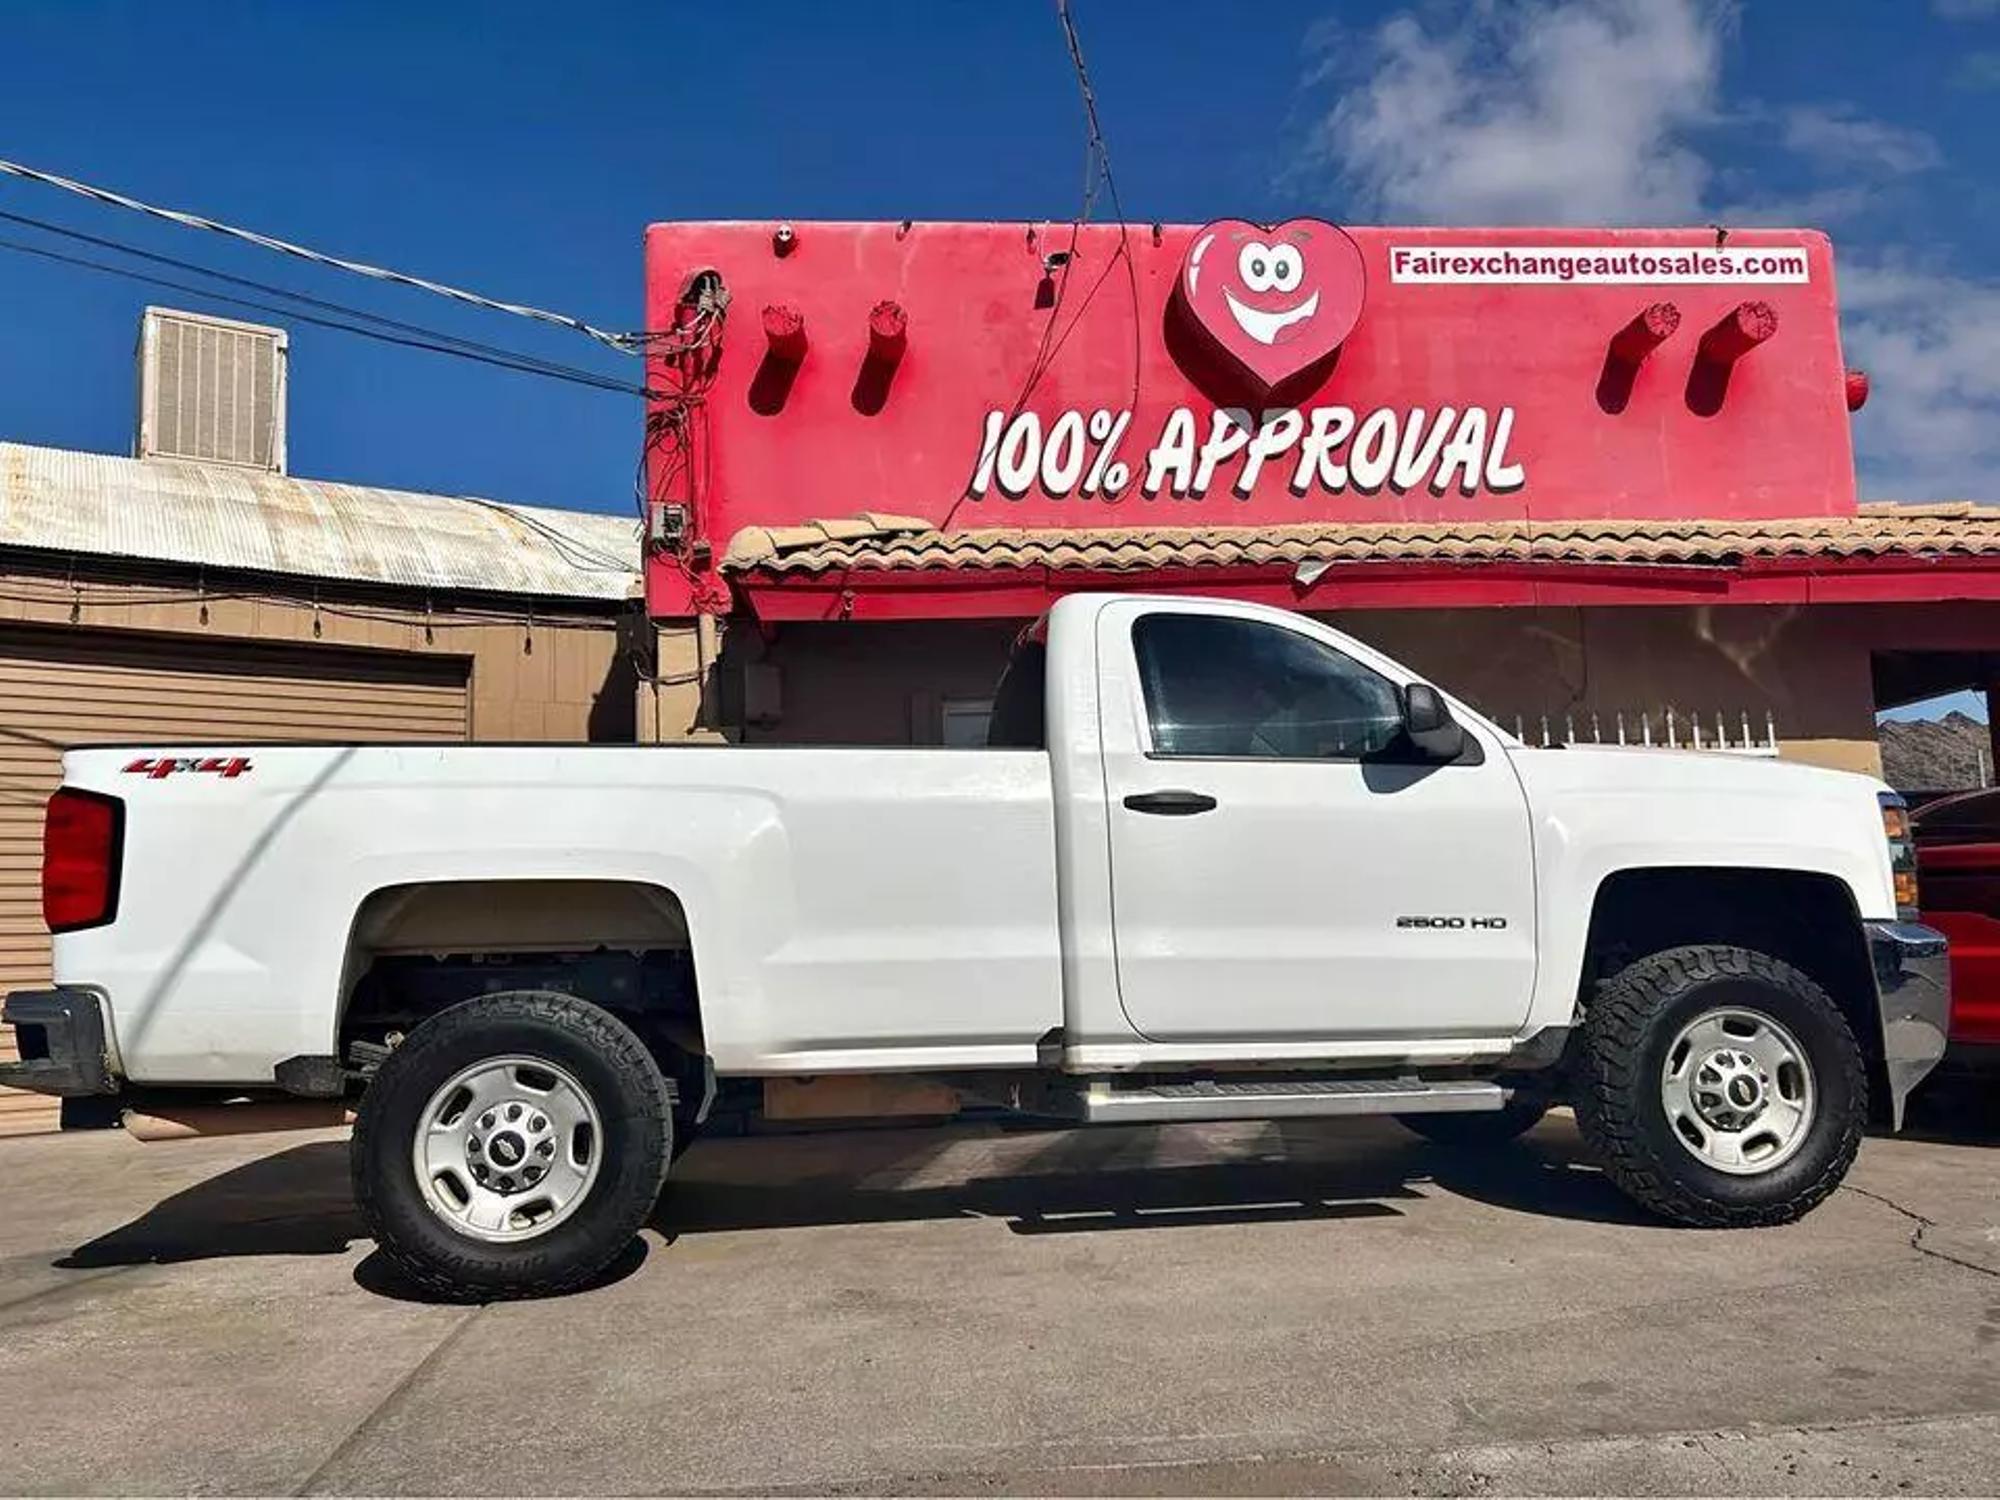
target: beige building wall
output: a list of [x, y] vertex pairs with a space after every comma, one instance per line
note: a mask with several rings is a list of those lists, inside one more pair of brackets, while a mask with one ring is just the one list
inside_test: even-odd
[[642, 626], [651, 637], [653, 671], [635, 683], [635, 736], [641, 743], [672, 743], [742, 737], [723, 734], [723, 720], [716, 700], [721, 674], [716, 662], [726, 624], [713, 618], [696, 621], [672, 621]]
[[[206, 589], [192, 579], [114, 576], [94, 562], [79, 567], [74, 579], [51, 576], [45, 567], [0, 563], [0, 620], [93, 630], [134, 630], [218, 641], [246, 639], [311, 647], [316, 644], [464, 658], [470, 665], [472, 739], [477, 740], [634, 740], [633, 686], [637, 678], [619, 612], [547, 605], [454, 606], [449, 597], [428, 611], [404, 592], [322, 590], [316, 607], [309, 586], [220, 582]], [[503, 610], [516, 618], [481, 619], [481, 612]]]

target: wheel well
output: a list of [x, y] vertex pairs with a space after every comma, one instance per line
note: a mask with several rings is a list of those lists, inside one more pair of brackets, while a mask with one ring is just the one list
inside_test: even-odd
[[628, 1021], [660, 1058], [700, 1058], [705, 1052], [692, 948], [684, 906], [672, 890], [638, 881], [523, 879], [425, 882], [386, 887], [371, 894], [355, 913], [347, 947], [338, 1049], [344, 1059], [355, 1041], [376, 1043], [461, 1000], [505, 991], [542, 990], [571, 994], [602, 1006]]
[[1761, 951], [1793, 965], [1817, 982], [1840, 1007], [1869, 1062], [1871, 1095], [1879, 1111], [1889, 1097], [1873, 971], [1857, 907], [1847, 886], [1836, 877], [1815, 872], [1773, 869], [1676, 868], [1627, 870], [1613, 874], [1600, 885], [1593, 907], [1579, 999], [1586, 1006], [1594, 986], [1640, 956], [1692, 944], [1723, 944]]

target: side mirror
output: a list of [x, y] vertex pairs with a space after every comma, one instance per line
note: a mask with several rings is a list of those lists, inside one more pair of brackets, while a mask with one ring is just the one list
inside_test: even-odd
[[1404, 692], [1404, 731], [1415, 749], [1427, 759], [1442, 762], [1455, 760], [1465, 751], [1466, 733], [1452, 715], [1445, 698], [1429, 684], [1417, 683], [1409, 686]]

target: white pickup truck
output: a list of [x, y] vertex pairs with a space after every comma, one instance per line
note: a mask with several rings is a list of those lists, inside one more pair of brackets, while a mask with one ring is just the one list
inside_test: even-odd
[[1653, 1211], [1693, 1225], [1765, 1225], [1797, 1217], [1839, 1183], [1872, 1108], [1890, 1121], [1942, 1051], [1947, 1003], [1943, 938], [1915, 923], [1914, 863], [1900, 800], [1863, 776], [1720, 755], [1606, 748], [1532, 749], [1390, 660], [1311, 618], [1230, 602], [1094, 595], [1068, 598], [1022, 637], [998, 688], [989, 749], [175, 745], [70, 750], [49, 814], [43, 883], [57, 985], [7, 998], [23, 1055], [0, 1082], [156, 1110], [205, 1098], [248, 1112], [290, 1095], [351, 1104], [355, 1190], [380, 1246], [419, 1282], [462, 1295], [520, 1294], [577, 1285], [619, 1253], [653, 1206], [669, 1164], [734, 1080], [885, 1074], [966, 1100], [1092, 1124], [1388, 1113], [1447, 1147], [1499, 1144], [1566, 1102], [1610, 1177]]

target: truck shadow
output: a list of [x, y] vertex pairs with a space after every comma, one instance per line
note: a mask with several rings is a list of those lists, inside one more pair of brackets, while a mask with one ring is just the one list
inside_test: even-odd
[[178, 1263], [220, 1257], [341, 1253], [364, 1232], [349, 1186], [344, 1141], [321, 1141], [293, 1147], [225, 1171], [167, 1197], [135, 1219], [72, 1250], [53, 1263], [60, 1270]]
[[1012, 1129], [987, 1138], [960, 1133], [956, 1144], [925, 1149], [912, 1131], [713, 1142], [692, 1152], [665, 1192], [651, 1223], [669, 1244], [684, 1235], [755, 1229], [957, 1218], [991, 1219], [1020, 1235], [1066, 1235], [1210, 1225], [1398, 1217], [1426, 1188], [1540, 1215], [1626, 1223], [1647, 1222], [1598, 1172], [1583, 1163], [1573, 1128], [1553, 1122], [1510, 1150], [1482, 1153], [1446, 1150], [1425, 1144], [1389, 1122], [1298, 1121], [1250, 1127], [1245, 1138], [1208, 1153], [1180, 1127]]
[[[1512, 1149], [1482, 1154], [1436, 1149], [1387, 1122], [1294, 1122], [1258, 1126], [1218, 1148], [1167, 1128], [873, 1130], [705, 1141], [684, 1157], [649, 1223], [669, 1248], [684, 1237], [759, 1229], [973, 1218], [995, 1220], [1017, 1235], [1055, 1236], [1211, 1225], [1394, 1219], [1433, 1191], [1534, 1215], [1620, 1223], [1649, 1222], [1590, 1166], [1567, 1121], [1550, 1121]], [[367, 1233], [350, 1196], [344, 1142], [319, 1141], [279, 1151], [176, 1192], [130, 1222], [78, 1247], [54, 1263], [60, 1269], [88, 1269], [250, 1256], [343, 1254]], [[355, 1281], [379, 1295], [422, 1301], [377, 1251], [356, 1266]], [[642, 1239], [594, 1285], [621, 1280], [648, 1259]]]

